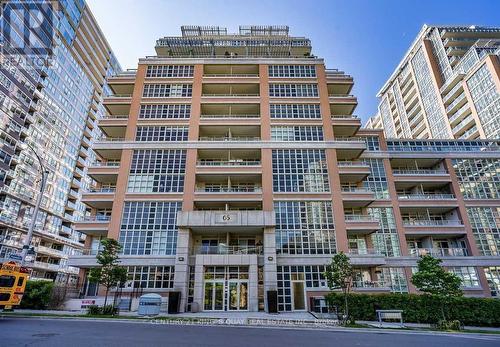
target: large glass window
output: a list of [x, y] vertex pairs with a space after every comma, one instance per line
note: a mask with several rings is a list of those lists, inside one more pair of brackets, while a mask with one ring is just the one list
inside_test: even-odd
[[336, 254], [335, 231], [332, 205], [330, 201], [309, 201], [305, 202], [293, 201], [280, 201], [275, 203], [274, 207], [276, 215], [276, 248], [277, 254]]
[[134, 288], [162, 289], [169, 288], [173, 288], [174, 280], [174, 266], [130, 266], [127, 268], [128, 272], [128, 281], [132, 282]]
[[273, 150], [272, 156], [273, 158], [273, 188], [275, 192], [326, 192], [330, 191], [329, 184], [328, 172], [325, 154], [324, 150], [305, 150], [291, 149], [289, 150]]
[[188, 126], [141, 126], [137, 128], [136, 141], [188, 141]]
[[470, 222], [477, 246], [482, 255], [487, 256], [496, 256], [500, 255], [500, 207], [468, 207], [467, 210], [468, 217]]
[[489, 286], [490, 292], [492, 297], [496, 298], [500, 297], [500, 267], [487, 267], [489, 268], [484, 268], [485, 275]]
[[364, 181], [363, 183], [365, 187], [374, 192], [377, 199], [388, 199], [389, 197], [388, 187], [386, 174], [383, 159], [365, 159], [364, 162], [370, 166], [370, 170], [371, 172]]
[[453, 159], [452, 161], [459, 183], [461, 191], [465, 199], [498, 199], [500, 196], [500, 161], [496, 159]]
[[142, 104], [140, 109], [139, 116], [140, 119], [186, 119], [190, 118], [191, 106], [190, 104]]
[[272, 97], [317, 97], [319, 96], [318, 92], [318, 88], [316, 84], [275, 84], [273, 83], [269, 85], [269, 96]]
[[158, 202], [150, 201], [144, 202], [126, 201], [124, 207], [119, 238], [119, 242], [123, 247], [123, 254], [128, 255], [174, 255], [176, 251], [177, 233], [176, 218], [177, 212], [181, 210], [182, 202]]
[[323, 141], [323, 130], [321, 126], [271, 126], [271, 140], [280, 141]]
[[461, 283], [462, 288], [475, 288], [480, 287], [480, 283], [479, 281], [477, 272], [475, 267], [450, 267], [449, 266], [448, 271], [455, 274], [456, 275], [462, 280], [462, 285]]
[[144, 86], [143, 97], [158, 98], [164, 98], [173, 97], [171, 98], [180, 97], [192, 97], [192, 84], [145, 84]]
[[269, 71], [269, 77], [285, 77], [289, 78], [298, 77], [316, 77], [316, 72], [315, 65], [270, 65], [268, 69]]
[[151, 192], [155, 193], [159, 192], [163, 193], [168, 192], [183, 192], [186, 157], [186, 150], [136, 150], [133, 155], [128, 184], [128, 192]]
[[321, 119], [320, 104], [270, 104], [270, 115], [271, 119]]
[[394, 215], [392, 208], [368, 208], [368, 211], [371, 216], [380, 223], [380, 229], [371, 235], [373, 246], [377, 252], [388, 257], [396, 257], [401, 255], [400, 249], [399, 238], [396, 227]]
[[324, 265], [316, 265], [304, 266], [301, 265], [297, 266], [277, 266], [278, 301], [278, 311], [292, 311], [292, 294], [291, 281], [304, 281], [306, 288], [322, 288], [326, 291], [328, 290], [326, 281], [323, 274], [326, 270]]
[[147, 69], [146, 77], [150, 78], [153, 77], [153, 78], [158, 77], [162, 78], [171, 77], [193, 77], [194, 69], [194, 65], [150, 65]]

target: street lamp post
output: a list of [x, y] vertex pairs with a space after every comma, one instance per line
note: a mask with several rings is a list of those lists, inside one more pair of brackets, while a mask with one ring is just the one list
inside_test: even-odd
[[26, 144], [26, 148], [31, 150], [37, 159], [39, 163], [39, 170], [41, 173], [41, 181], [39, 193], [36, 202], [33, 213], [31, 222], [28, 231], [27, 237], [24, 242], [21, 254], [21, 265], [24, 266], [26, 261], [26, 257], [29, 251], [33, 235], [34, 228], [36, 223], [37, 217], [40, 207], [42, 200], [47, 178], [49, 172], [45, 168], [45, 167], [41, 158], [33, 148], [28, 144]]

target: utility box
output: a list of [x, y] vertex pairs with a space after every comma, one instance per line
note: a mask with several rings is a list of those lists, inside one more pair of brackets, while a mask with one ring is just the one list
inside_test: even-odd
[[162, 301], [162, 297], [157, 294], [152, 293], [146, 294], [141, 296], [139, 300], [138, 315], [144, 316], [148, 316], [159, 315]]

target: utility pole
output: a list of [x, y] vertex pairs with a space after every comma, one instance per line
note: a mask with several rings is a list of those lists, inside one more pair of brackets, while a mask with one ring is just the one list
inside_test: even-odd
[[26, 257], [30, 248], [31, 242], [33, 237], [33, 233], [43, 196], [47, 179], [49, 173], [45, 168], [42, 160], [35, 150], [28, 144], [26, 144], [26, 148], [31, 150], [37, 159], [39, 163], [39, 170], [41, 173], [41, 179], [40, 190], [36, 202], [33, 213], [32, 218], [28, 231], [27, 237], [24, 242], [21, 254], [22, 259], [21, 262], [21, 266], [24, 266], [26, 261]]

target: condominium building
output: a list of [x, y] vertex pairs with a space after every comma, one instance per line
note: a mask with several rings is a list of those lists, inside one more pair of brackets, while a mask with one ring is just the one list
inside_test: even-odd
[[383, 128], [387, 138], [425, 139], [429, 138], [444, 139], [500, 139], [500, 28], [480, 27], [430, 26], [424, 25], [417, 37], [393, 73], [377, 94], [380, 99], [377, 114], [368, 121], [366, 128]]
[[[26, 1], [10, 0], [2, 2], [0, 44], [0, 135], [1, 139], [0, 156], [0, 260], [12, 258], [12, 254], [19, 254], [27, 236], [27, 230], [31, 222], [41, 183], [41, 170], [36, 155], [40, 157], [48, 175], [40, 210], [36, 221], [32, 243], [35, 252], [27, 265], [32, 269], [31, 278], [52, 279], [64, 284], [77, 283], [79, 269], [67, 265], [68, 256], [82, 251], [85, 235], [72, 229], [72, 222], [84, 217], [85, 207], [81, 202], [81, 192], [89, 187], [91, 181], [87, 174], [88, 164], [96, 159], [90, 144], [100, 132], [95, 122], [104, 115], [103, 98], [109, 92], [104, 77], [120, 72], [120, 67], [88, 7], [83, 0], [54, 1]], [[25, 46], [27, 36], [34, 48], [49, 43], [50, 53], [38, 56], [29, 45]], [[23, 48], [21, 52], [17, 51], [16, 44]]]
[[498, 180], [500, 169], [500, 143], [496, 141], [453, 141], [385, 140], [381, 130], [360, 129], [361, 121], [353, 114], [358, 101], [350, 93], [354, 79], [342, 71], [326, 69], [323, 59], [313, 56], [309, 39], [290, 36], [287, 27], [241, 27], [235, 35], [220, 27], [182, 27], [182, 37], [165, 37], [156, 41], [157, 56], [140, 59], [136, 73], [119, 74], [107, 80], [114, 93], [103, 100], [108, 114], [96, 124], [106, 136], [93, 145], [99, 161], [88, 169], [96, 184], [82, 195], [89, 216], [75, 226], [87, 236], [85, 253], [70, 258], [70, 265], [80, 267], [85, 298], [103, 294], [86, 280], [88, 269], [95, 267], [102, 237], [114, 238], [122, 244], [121, 265], [128, 267], [128, 281], [119, 292], [122, 299], [137, 288], [167, 297], [180, 292], [180, 311], [247, 311], [268, 310], [268, 299], [276, 293], [278, 311], [312, 310], [311, 299], [329, 292], [323, 273], [332, 256], [341, 251], [349, 255], [356, 269], [354, 288], [355, 292], [416, 292], [409, 279], [420, 255], [428, 253], [443, 259], [444, 266], [462, 278], [465, 294], [477, 296], [500, 296], [500, 189]]

